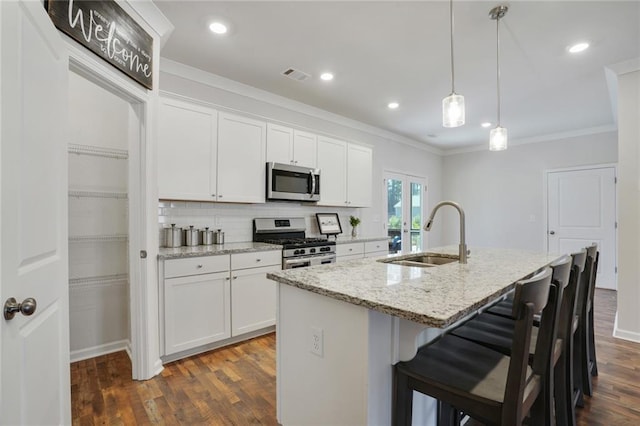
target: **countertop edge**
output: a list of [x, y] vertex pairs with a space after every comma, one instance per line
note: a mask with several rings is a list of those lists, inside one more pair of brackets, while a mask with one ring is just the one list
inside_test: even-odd
[[159, 248], [158, 260], [165, 260], [186, 258], [212, 256], [243, 253], [270, 251], [277, 251], [282, 250], [282, 246], [273, 244], [248, 242], [244, 243], [230, 243], [222, 245], [201, 246], [170, 248]]

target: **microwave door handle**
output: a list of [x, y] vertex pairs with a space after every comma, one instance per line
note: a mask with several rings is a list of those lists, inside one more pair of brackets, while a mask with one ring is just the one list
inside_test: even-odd
[[312, 184], [311, 190], [310, 193], [310, 197], [311, 199], [314, 195], [316, 187], [316, 180], [315, 175], [313, 170], [312, 169], [309, 173], [311, 178]]

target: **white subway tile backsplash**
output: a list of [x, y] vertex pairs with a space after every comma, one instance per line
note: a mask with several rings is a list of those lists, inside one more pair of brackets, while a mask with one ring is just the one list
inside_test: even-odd
[[359, 216], [359, 208], [323, 207], [305, 204], [272, 202], [264, 204], [231, 204], [221, 203], [164, 201], [160, 200], [158, 220], [161, 246], [164, 242], [162, 228], [174, 223], [180, 227], [187, 227], [191, 224], [197, 228], [208, 227], [214, 229], [222, 229], [225, 233], [225, 242], [236, 242], [251, 241], [253, 237], [253, 219], [259, 217], [304, 217], [307, 230], [307, 236], [319, 236], [315, 213], [338, 212], [344, 235], [350, 232], [349, 215]]

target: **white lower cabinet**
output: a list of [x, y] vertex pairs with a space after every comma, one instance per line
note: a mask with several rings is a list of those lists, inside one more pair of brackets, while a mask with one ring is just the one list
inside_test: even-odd
[[230, 286], [229, 271], [215, 273], [164, 279], [165, 355], [171, 354], [231, 337]]
[[388, 252], [388, 239], [385, 239], [363, 242], [340, 243], [336, 245], [336, 253], [337, 261], [342, 261], [372, 257], [380, 257], [386, 255]]
[[226, 344], [224, 340], [275, 325], [276, 317], [276, 283], [266, 278], [266, 273], [281, 270], [281, 250], [243, 253], [166, 260], [161, 263], [161, 275], [163, 282], [161, 290], [163, 356], [168, 356], [218, 342], [220, 346]]
[[232, 314], [232, 336], [236, 336], [274, 325], [276, 320], [276, 283], [266, 278], [266, 273], [281, 270], [279, 265], [240, 270], [232, 272], [231, 288], [232, 300], [231, 310]]
[[389, 252], [388, 245], [388, 238], [383, 240], [373, 241], [369, 241], [364, 243], [364, 257], [366, 258], [386, 256]]
[[364, 252], [364, 244], [361, 242], [354, 242], [352, 243], [342, 243], [336, 245], [336, 260], [337, 262], [355, 259], [359, 259], [363, 258]]

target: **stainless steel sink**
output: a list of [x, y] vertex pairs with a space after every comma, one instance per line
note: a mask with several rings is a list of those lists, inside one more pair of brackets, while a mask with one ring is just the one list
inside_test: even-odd
[[404, 266], [425, 267], [432, 267], [460, 261], [458, 256], [450, 256], [420, 253], [415, 255], [403, 257], [399, 259], [387, 259], [381, 260], [385, 263], [390, 263]]

